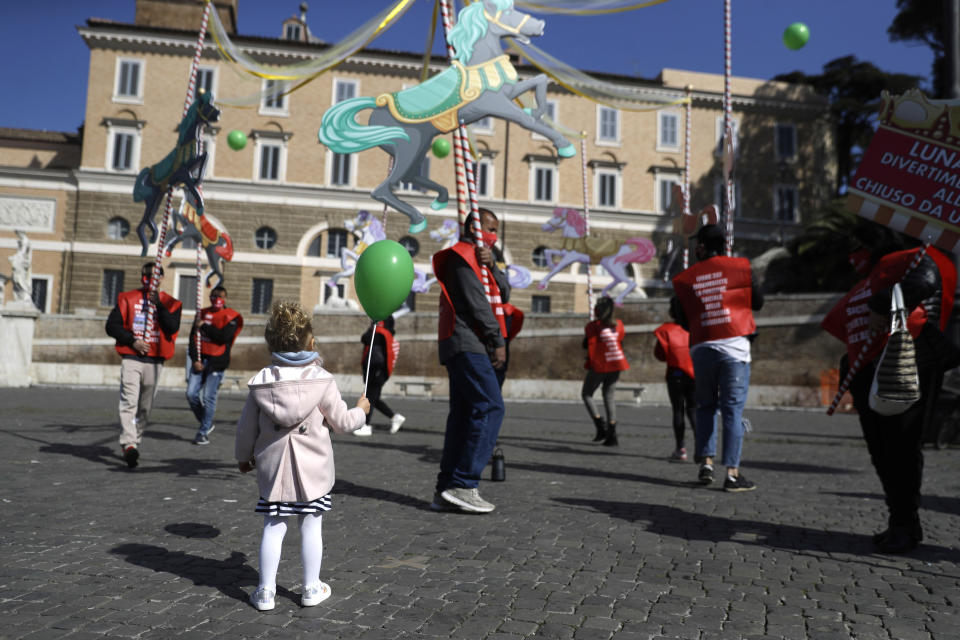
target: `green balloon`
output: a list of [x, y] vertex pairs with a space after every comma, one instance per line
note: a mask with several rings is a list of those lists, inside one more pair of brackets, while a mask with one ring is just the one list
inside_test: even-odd
[[432, 150], [434, 155], [438, 158], [444, 158], [451, 152], [451, 143], [445, 138], [436, 138], [432, 144]]
[[229, 147], [234, 150], [240, 150], [244, 148], [247, 142], [247, 137], [241, 130], [231, 130], [227, 137], [227, 142]]
[[406, 248], [393, 240], [385, 239], [376, 242], [366, 248], [360, 255], [356, 264], [354, 276], [354, 286], [360, 303], [367, 314], [373, 321], [379, 321], [388, 317], [402, 305], [409, 295], [414, 279], [414, 268], [412, 259]]
[[783, 41], [786, 47], [792, 50], [797, 50], [803, 47], [808, 42], [810, 35], [808, 27], [804, 23], [796, 22], [789, 25], [783, 33]]

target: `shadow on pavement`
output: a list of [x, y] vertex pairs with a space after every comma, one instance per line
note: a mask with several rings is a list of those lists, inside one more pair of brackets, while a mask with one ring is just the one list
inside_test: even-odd
[[566, 466], [554, 464], [540, 464], [524, 462], [508, 462], [508, 469], [519, 469], [536, 472], [597, 477], [636, 482], [643, 482], [656, 485], [675, 487], [686, 487], [694, 484], [687, 482], [678, 482], [658, 477], [588, 468], [581, 466]]
[[[862, 555], [877, 555], [868, 535], [814, 529], [779, 523], [733, 519], [691, 512], [668, 506], [642, 503], [572, 498], [552, 498], [556, 502], [577, 507], [584, 507], [631, 522], [646, 522], [646, 531], [680, 539], [719, 542], [725, 541], [798, 551], [817, 551], [829, 553], [846, 553]], [[935, 558], [956, 561], [960, 556], [958, 550], [923, 543], [920, 548], [905, 557], [921, 559]]]
[[858, 474], [862, 472], [856, 469], [842, 468], [794, 462], [763, 461], [749, 460], [744, 463], [744, 467], [748, 469], [759, 469], [782, 472], [832, 474], [836, 475], [847, 474]]
[[210, 539], [220, 536], [220, 530], [210, 525], [199, 523], [176, 523], [167, 525], [163, 528], [169, 533], [187, 538]]
[[430, 502], [403, 494], [391, 491], [385, 489], [375, 488], [359, 485], [341, 478], [337, 478], [336, 483], [336, 493], [357, 497], [374, 499], [418, 508], [428, 510]]
[[37, 450], [41, 453], [46, 453], [62, 455], [69, 455], [102, 465], [116, 467], [123, 464], [118, 447], [110, 447], [103, 445], [77, 445], [62, 443], [55, 443], [42, 446]]
[[[921, 511], [926, 510], [939, 512], [951, 515], [960, 515], [960, 498], [950, 496], [922, 495], [921, 500]], [[847, 492], [825, 492], [821, 491], [820, 494], [852, 498], [868, 499], [880, 501], [884, 501], [884, 496], [879, 493]]]

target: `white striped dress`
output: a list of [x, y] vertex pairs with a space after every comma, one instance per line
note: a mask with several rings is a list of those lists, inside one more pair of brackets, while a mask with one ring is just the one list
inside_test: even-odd
[[331, 495], [329, 493], [319, 498], [308, 502], [269, 502], [260, 497], [255, 509], [255, 513], [262, 513], [269, 516], [289, 516], [310, 514], [328, 511], [332, 509]]

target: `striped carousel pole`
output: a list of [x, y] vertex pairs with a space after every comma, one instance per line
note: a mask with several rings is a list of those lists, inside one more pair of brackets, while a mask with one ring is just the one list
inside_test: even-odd
[[[585, 227], [584, 234], [585, 239], [590, 236], [589, 197], [586, 157], [586, 132], [582, 132], [580, 143], [581, 157], [581, 166], [583, 193], [583, 207]], [[588, 255], [587, 272], [587, 296], [589, 317], [592, 322], [595, 319], [594, 314], [594, 299], [592, 283], [592, 266]]]
[[[691, 185], [690, 187], [691, 165], [691, 137], [692, 126], [691, 122], [692, 108], [692, 85], [686, 85], [687, 100], [685, 109], [684, 173], [683, 208], [682, 216], [690, 216]], [[687, 269], [689, 265], [689, 251], [688, 240], [683, 235], [681, 225], [681, 242], [683, 243], [682, 262], [682, 269]]]
[[[830, 416], [834, 414], [844, 394], [847, 392], [854, 377], [859, 371], [864, 363], [865, 357], [867, 353], [872, 346], [879, 333], [871, 330], [866, 340], [854, 361], [850, 366], [844, 379], [840, 384], [837, 392], [831, 404], [826, 411], [826, 415]], [[930, 242], [926, 242], [911, 262], [904, 274], [904, 276], [918, 266], [930, 246]]]
[[[182, 110], [181, 118], [185, 117], [194, 99], [198, 67], [202, 53], [212, 2], [207, 0], [204, 5], [199, 33], [191, 66], [184, 106]], [[159, 241], [154, 266], [148, 288], [148, 300], [152, 297], [158, 286], [158, 273], [162, 265], [162, 261], [167, 232], [172, 211], [173, 186], [169, 186], [166, 191], [164, 212], [159, 233]], [[153, 334], [156, 318], [156, 310], [152, 304], [148, 304], [146, 324], [144, 332], [148, 337]], [[198, 299], [202, 297], [201, 282], [201, 275], [198, 268]], [[197, 136], [198, 151], [202, 151], [202, 136]], [[199, 357], [199, 345], [197, 351]]]
[[724, 0], [724, 56], [725, 60], [723, 101], [724, 117], [724, 145], [723, 149], [724, 167], [724, 187], [726, 226], [726, 252], [728, 256], [732, 255], [734, 234], [733, 221], [734, 211], [733, 184], [731, 175], [733, 160], [733, 135], [731, 95], [731, 51], [732, 47], [731, 32], [731, 0]]

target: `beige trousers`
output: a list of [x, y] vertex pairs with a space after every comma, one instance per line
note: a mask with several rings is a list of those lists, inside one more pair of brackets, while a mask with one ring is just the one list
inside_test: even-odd
[[139, 447], [157, 389], [157, 383], [164, 365], [159, 362], [155, 363], [141, 362], [134, 359], [124, 358], [121, 363], [121, 384], [119, 406], [119, 413], [121, 428], [119, 443], [124, 448], [131, 445]]

